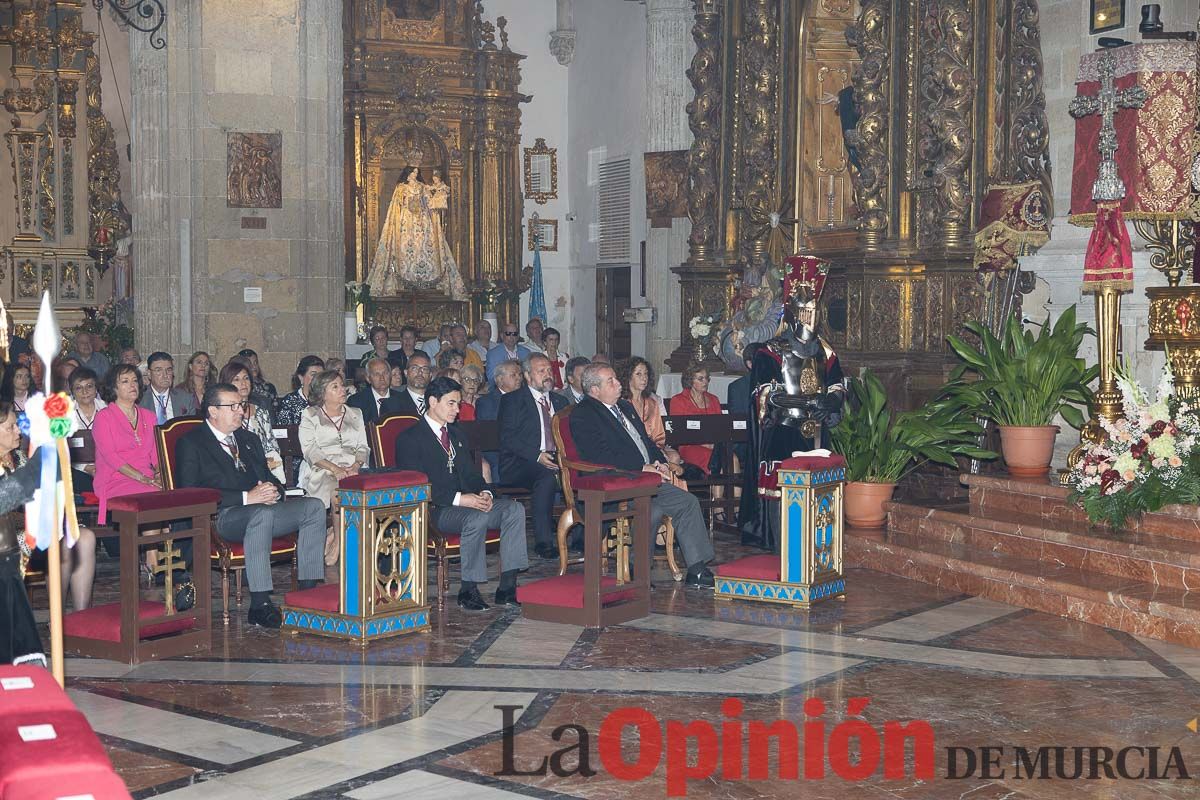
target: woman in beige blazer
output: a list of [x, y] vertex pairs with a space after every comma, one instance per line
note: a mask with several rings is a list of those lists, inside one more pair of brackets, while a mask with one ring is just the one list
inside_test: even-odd
[[[345, 477], [358, 474], [360, 469], [368, 460], [369, 449], [363, 417], [359, 410], [347, 405], [343, 378], [339, 372], [326, 370], [313, 379], [309, 389], [308, 408], [302, 413], [298, 430], [298, 435], [304, 459], [300, 469], [299, 484], [309, 495], [320, 498], [327, 508], [330, 506], [339, 481]], [[335, 563], [337, 555], [335, 536], [332, 547], [327, 539], [326, 563]]]

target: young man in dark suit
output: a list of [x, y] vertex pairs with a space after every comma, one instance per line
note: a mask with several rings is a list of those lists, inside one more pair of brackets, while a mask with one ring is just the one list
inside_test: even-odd
[[461, 534], [461, 584], [457, 600], [460, 607], [474, 612], [488, 609], [477, 587], [487, 581], [485, 540], [487, 529], [500, 528], [500, 559], [503, 569], [495, 598], [496, 605], [516, 606], [516, 575], [529, 566], [525, 540], [525, 515], [522, 506], [511, 499], [496, 495], [485, 483], [471, 456], [468, 441], [454, 423], [458, 416], [461, 399], [461, 385], [445, 377], [432, 380], [426, 388], [426, 412], [423, 419], [396, 439], [396, 464], [399, 469], [420, 471], [430, 479], [432, 520], [440, 532]]
[[620, 399], [621, 385], [612, 367], [606, 364], [593, 363], [584, 370], [582, 384], [587, 397], [576, 406], [569, 419], [572, 437], [583, 461], [607, 465], [620, 470], [653, 472], [661, 475], [663, 483], [651, 504], [651, 529], [656, 530], [662, 516], [670, 516], [687, 565], [686, 583], [692, 587], [712, 588], [716, 580], [708, 567], [714, 553], [698, 500], [695, 496], [669, 483], [671, 473], [664, 455], [648, 436], [638, 414], [628, 402]]
[[556, 392], [556, 393], [565, 399], [569, 405], [577, 405], [585, 396], [582, 391], [581, 380], [583, 370], [591, 363], [587, 357], [581, 356], [575, 356], [568, 360], [564, 367], [564, 387]]
[[179, 486], [217, 489], [221, 495], [215, 530], [225, 541], [242, 541], [251, 600], [248, 623], [277, 629], [282, 623], [281, 613], [270, 597], [273, 588], [270, 561], [272, 539], [299, 530], [297, 549], [299, 588], [311, 588], [324, 578], [323, 552], [326, 534], [325, 509], [319, 498], [285, 498], [282, 487], [270, 471], [259, 438], [242, 427], [243, 411], [239, 393], [232, 384], [217, 383], [205, 390], [202, 410], [207, 422], [181, 438], [176, 446], [177, 482]]
[[432, 362], [428, 355], [417, 349], [407, 359], [407, 364], [405, 370], [406, 386], [396, 392], [395, 413], [407, 416], [421, 416], [425, 411], [425, 390], [432, 376]]
[[400, 395], [403, 390], [392, 392], [390, 388], [390, 365], [386, 359], [376, 357], [368, 360], [366, 367], [369, 389], [355, 392], [346, 403], [362, 411], [364, 423], [376, 422], [385, 417], [402, 413]]
[[554, 559], [558, 557], [552, 518], [555, 495], [559, 487], [555, 442], [553, 436], [551, 419], [568, 404], [553, 392], [553, 373], [549, 359], [542, 354], [531, 354], [524, 363], [525, 388], [504, 394], [501, 399], [498, 419], [500, 446], [500, 470], [502, 485], [523, 487], [531, 491], [535, 552], [541, 558]]

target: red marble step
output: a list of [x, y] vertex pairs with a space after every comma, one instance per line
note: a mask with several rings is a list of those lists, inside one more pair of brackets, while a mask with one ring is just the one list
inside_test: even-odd
[[[990, 516], [992, 512], [1004, 511], [1038, 515], [1053, 523], [1088, 523], [1086, 512], [1068, 500], [1069, 489], [1047, 481], [1034, 481], [982, 475], [964, 475], [960, 477], [969, 487], [971, 513], [980, 516]], [[1127, 530], [1200, 542], [1200, 506], [1169, 505], [1157, 512], [1149, 513], [1130, 521]]]
[[1200, 647], [1200, 593], [973, 548], [963, 544], [898, 533], [847, 528], [845, 542], [846, 564], [917, 580], [932, 585], [1140, 635]]
[[902, 503], [890, 503], [889, 532], [964, 544], [973, 548], [1063, 565], [1181, 589], [1200, 590], [1200, 542], [1135, 531], [1117, 531], [1080, 522], [1048, 521], [1039, 516], [1006, 511], [986, 510], [986, 517], [968, 513], [966, 506], [930, 509]]

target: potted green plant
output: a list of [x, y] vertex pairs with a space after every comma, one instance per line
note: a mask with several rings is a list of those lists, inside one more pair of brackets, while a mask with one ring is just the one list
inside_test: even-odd
[[1099, 366], [1088, 367], [1077, 353], [1085, 335], [1092, 332], [1086, 324], [1076, 322], [1075, 306], [1071, 306], [1052, 324], [1048, 319], [1036, 337], [1017, 316], [1009, 317], [999, 338], [980, 322], [968, 322], [966, 328], [980, 339], [977, 347], [954, 335], [947, 337], [951, 348], [965, 362], [952, 373], [951, 392], [958, 401], [977, 415], [995, 422], [1000, 430], [1002, 453], [1010, 473], [1020, 477], [1038, 477], [1048, 473], [1058, 427], [1053, 423], [1059, 414], [1071, 427], [1080, 428], [1086, 420], [1080, 409], [1087, 409], [1093, 397], [1088, 385], [1098, 376]]
[[896, 486], [904, 476], [930, 461], [956, 468], [956, 456], [975, 458], [994, 458], [996, 454], [977, 446], [982, 429], [969, 411], [948, 396], [941, 396], [921, 408], [895, 414], [889, 409], [886, 391], [878, 378], [868, 370], [859, 378], [850, 378], [848, 396], [842, 419], [830, 432], [834, 450], [846, 458], [847, 470], [844, 509], [847, 523], [855, 527], [882, 527], [887, 518], [882, 505], [890, 499]]

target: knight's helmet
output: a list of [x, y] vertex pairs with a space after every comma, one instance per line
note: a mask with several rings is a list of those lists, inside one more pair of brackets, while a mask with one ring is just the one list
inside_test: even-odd
[[783, 281], [783, 298], [784, 312], [783, 321], [799, 335], [801, 326], [807, 331], [805, 338], [816, 335], [819, 319], [819, 303], [829, 270], [829, 263], [813, 256], [803, 255], [794, 255], [783, 260], [788, 269]]

